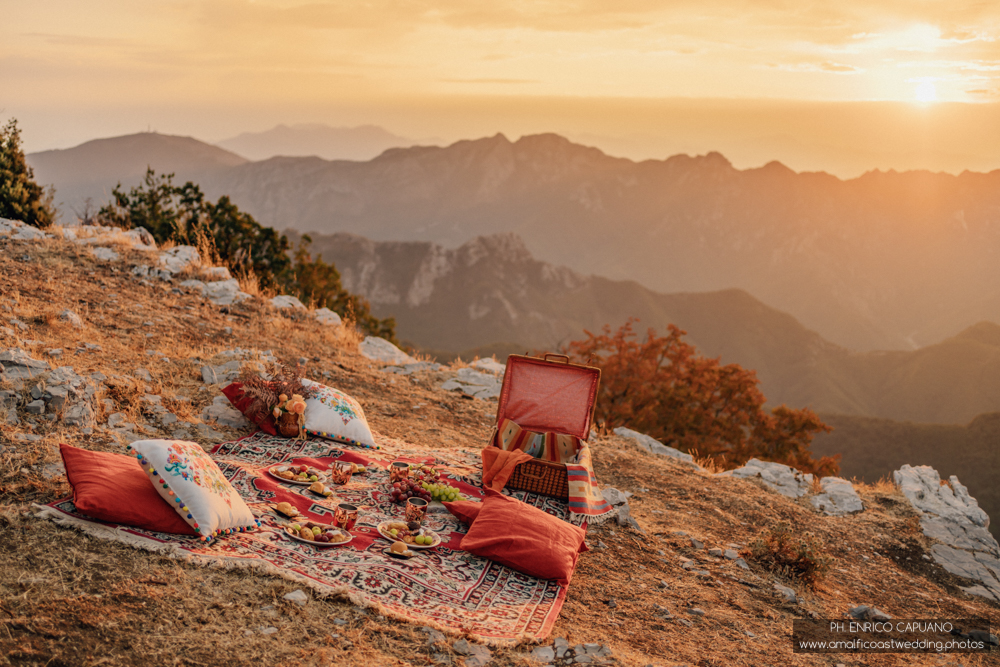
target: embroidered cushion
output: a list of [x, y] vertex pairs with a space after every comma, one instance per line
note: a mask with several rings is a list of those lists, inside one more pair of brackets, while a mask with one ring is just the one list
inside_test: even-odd
[[375, 441], [367, 422], [361, 405], [353, 398], [338, 390], [304, 378], [301, 383], [314, 391], [314, 395], [306, 399], [305, 430], [310, 434], [350, 444], [376, 447]]
[[259, 525], [251, 511], [222, 473], [216, 464], [197, 443], [178, 440], [140, 440], [129, 445], [128, 449], [137, 459], [158, 493], [205, 542], [217, 536], [251, 529]]
[[569, 584], [580, 553], [588, 550], [584, 542], [586, 533], [583, 529], [561, 520], [535, 507], [487, 488], [486, 497], [478, 514], [461, 543], [462, 549], [524, 573], [543, 579], [552, 579], [565, 586]]
[[98, 520], [159, 532], [189, 535], [196, 535], [195, 531], [163, 500], [153, 487], [140, 465], [134, 458], [114, 453], [85, 450], [60, 443], [60, 452], [65, 466], [67, 479], [72, 487], [74, 504], [79, 511]]

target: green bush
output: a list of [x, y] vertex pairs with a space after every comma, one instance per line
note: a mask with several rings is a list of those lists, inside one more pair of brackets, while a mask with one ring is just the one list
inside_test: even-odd
[[33, 169], [27, 165], [21, 145], [20, 132], [15, 119], [11, 119], [7, 124], [0, 129], [0, 217], [16, 220], [37, 227], [44, 228], [50, 226], [55, 221], [55, 211], [52, 203], [54, 190], [44, 188], [35, 183]]
[[305, 303], [333, 310], [368, 334], [382, 337], [396, 343], [394, 318], [374, 318], [368, 301], [343, 289], [339, 273], [333, 265], [312, 257], [308, 250], [311, 239], [305, 235], [293, 254], [288, 239], [271, 228], [261, 225], [224, 196], [215, 203], [208, 201], [199, 186], [189, 181], [182, 186], [172, 184], [173, 174], [158, 175], [149, 168], [142, 183], [125, 192], [119, 183], [112, 192], [113, 200], [98, 211], [97, 221], [128, 229], [144, 226], [160, 244], [166, 241], [209, 248], [235, 273], [242, 276], [254, 275], [263, 289], [274, 289], [295, 295]]

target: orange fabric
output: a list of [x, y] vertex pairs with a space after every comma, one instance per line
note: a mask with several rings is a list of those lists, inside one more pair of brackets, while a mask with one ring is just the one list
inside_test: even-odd
[[531, 456], [521, 450], [505, 451], [493, 446], [487, 446], [482, 451], [483, 469], [482, 478], [484, 487], [498, 491], [502, 490], [513, 474], [515, 467], [521, 463], [532, 460]]
[[584, 540], [586, 533], [581, 527], [575, 526], [532, 506], [488, 489], [482, 507], [461, 543], [462, 549], [537, 578], [555, 580], [564, 587], [569, 584], [580, 553], [587, 550]]
[[483, 502], [465, 501], [443, 502], [446, 509], [462, 522], [471, 525], [478, 515], [483, 506]]
[[61, 444], [60, 449], [68, 480], [73, 490], [73, 503], [79, 511], [98, 520], [160, 532], [187, 535], [195, 535], [193, 528], [160, 496], [135, 458], [112, 453], [91, 451]]

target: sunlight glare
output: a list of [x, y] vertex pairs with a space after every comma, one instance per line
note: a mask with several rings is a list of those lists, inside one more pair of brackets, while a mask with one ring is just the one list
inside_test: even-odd
[[937, 92], [935, 84], [930, 81], [922, 81], [915, 87], [915, 98], [917, 102], [926, 103], [937, 101]]

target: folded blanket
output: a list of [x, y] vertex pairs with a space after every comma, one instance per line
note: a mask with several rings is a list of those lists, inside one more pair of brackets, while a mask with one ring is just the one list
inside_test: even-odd
[[536, 432], [523, 430], [510, 419], [503, 421], [498, 430], [498, 447], [487, 447], [483, 449], [483, 485], [499, 491], [509, 480], [516, 466], [533, 458], [566, 464], [568, 481], [568, 506], [574, 523], [606, 519], [613, 509], [601, 495], [593, 469], [589, 444], [575, 436], [550, 432]]

